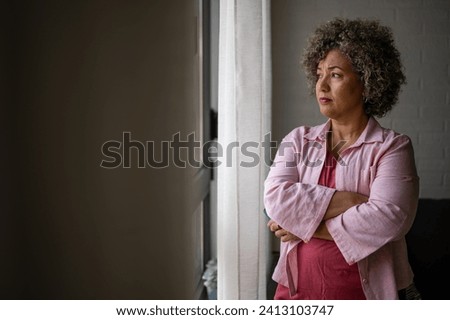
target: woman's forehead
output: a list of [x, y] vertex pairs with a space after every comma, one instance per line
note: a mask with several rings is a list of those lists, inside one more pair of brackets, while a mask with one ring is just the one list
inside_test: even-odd
[[339, 67], [342, 69], [346, 68], [344, 69], [352, 68], [352, 65], [350, 61], [347, 56], [337, 49], [333, 49], [327, 53], [324, 59], [320, 60], [318, 64], [318, 68], [322, 69], [323, 67], [328, 68], [335, 67]]

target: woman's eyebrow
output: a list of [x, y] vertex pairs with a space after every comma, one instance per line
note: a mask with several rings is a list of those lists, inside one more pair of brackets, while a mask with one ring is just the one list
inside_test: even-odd
[[329, 70], [333, 69], [337, 69], [344, 70], [342, 67], [335, 65], [337, 66], [332, 66], [328, 67]]
[[[330, 70], [333, 69], [337, 69], [344, 70], [342, 67], [335, 65], [337, 66], [331, 66], [326, 69]], [[321, 67], [317, 67], [317, 70], [322, 70], [322, 69]]]

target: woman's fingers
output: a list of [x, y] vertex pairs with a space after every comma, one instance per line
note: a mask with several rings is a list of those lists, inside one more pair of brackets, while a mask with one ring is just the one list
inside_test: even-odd
[[280, 226], [274, 221], [270, 220], [267, 225], [277, 238], [279, 238], [282, 242], [286, 242], [291, 241], [298, 240], [300, 239], [296, 236], [287, 231]]
[[270, 231], [274, 232], [274, 235], [282, 241], [285, 242], [296, 240], [300, 239], [299, 238], [287, 231], [278, 225], [275, 221], [271, 220], [270, 220], [267, 225], [269, 227]]
[[275, 236], [281, 239], [282, 237], [287, 235], [289, 233], [286, 230], [282, 229], [277, 229], [279, 230], [275, 231]]
[[282, 228], [275, 222], [276, 221], [270, 220], [267, 225], [272, 233], [273, 232], [274, 232]]
[[280, 238], [282, 242], [286, 242], [298, 240], [300, 239], [296, 236], [288, 232], [286, 232], [288, 233]]

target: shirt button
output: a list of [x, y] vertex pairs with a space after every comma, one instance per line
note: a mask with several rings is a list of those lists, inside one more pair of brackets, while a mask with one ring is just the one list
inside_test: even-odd
[[365, 285], [366, 284], [368, 283], [368, 280], [365, 278], [363, 278], [362, 281]]

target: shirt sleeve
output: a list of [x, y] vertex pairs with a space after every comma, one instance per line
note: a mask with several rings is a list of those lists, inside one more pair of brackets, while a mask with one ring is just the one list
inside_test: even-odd
[[301, 157], [301, 144], [298, 139], [292, 138], [292, 135], [288, 135], [282, 142], [264, 184], [264, 204], [268, 215], [282, 227], [306, 242], [310, 240], [324, 216], [333, 195], [336, 190], [334, 189], [315, 184], [305, 183], [299, 173], [297, 166], [304, 165], [299, 160]]
[[368, 202], [351, 208], [340, 215], [326, 221], [326, 226], [346, 260], [350, 264], [360, 261], [383, 246], [387, 243], [404, 237], [411, 227], [416, 214], [419, 192], [419, 179], [417, 175], [412, 145], [408, 136], [400, 135], [390, 139], [389, 145], [381, 150], [382, 154], [378, 161], [369, 169], [373, 178]]

